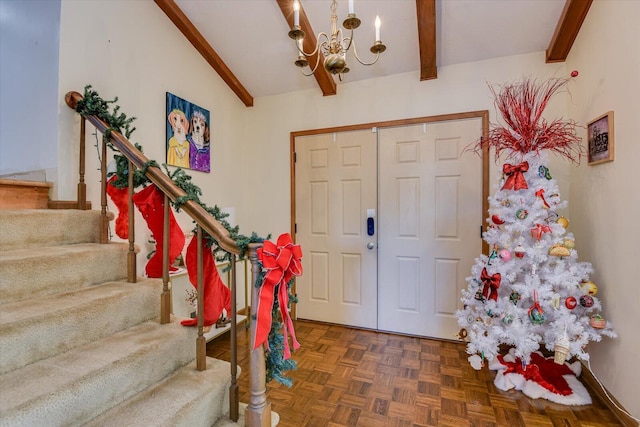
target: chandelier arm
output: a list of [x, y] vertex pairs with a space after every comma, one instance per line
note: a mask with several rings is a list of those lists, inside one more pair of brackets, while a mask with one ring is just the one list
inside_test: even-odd
[[[319, 52], [320, 47], [326, 45], [328, 42], [329, 38], [327, 34], [323, 32], [322, 32], [320, 33], [319, 33], [316, 40], [315, 49], [310, 53], [306, 53], [303, 48], [302, 50], [301, 47], [302, 43], [299, 45], [296, 41], [296, 46], [299, 53], [300, 53], [306, 57], [311, 57], [315, 55]], [[326, 40], [321, 43], [320, 40], [323, 35]]]
[[375, 59], [371, 62], [366, 62], [361, 59], [358, 54], [357, 51], [356, 43], [354, 42], [352, 43], [354, 50], [354, 55], [357, 60], [363, 65], [368, 66], [375, 64], [378, 60], [380, 56], [380, 52], [376, 53]]
[[342, 40], [342, 42], [344, 42], [348, 41], [348, 45], [345, 47], [343, 47], [344, 52], [346, 53], [351, 47], [353, 45], [355, 49], [355, 45], [353, 41], [353, 29], [351, 29], [350, 32], [349, 37], [344, 37]]
[[315, 66], [313, 68], [309, 73], [305, 73], [303, 68], [300, 68], [303, 75], [308, 77], [309, 76], [313, 75], [317, 69], [321, 61], [320, 58], [321, 53], [318, 50], [317, 55], [317, 57]]

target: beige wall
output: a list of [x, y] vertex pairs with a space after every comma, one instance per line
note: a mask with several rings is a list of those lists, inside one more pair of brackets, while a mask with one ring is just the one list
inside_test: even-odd
[[[492, 97], [487, 84], [500, 84], [517, 80], [525, 76], [541, 79], [564, 74], [564, 64], [544, 64], [544, 52], [529, 54], [439, 68], [437, 79], [421, 82], [417, 73], [408, 73], [359, 82], [339, 84], [337, 96], [323, 97], [319, 89], [305, 92], [296, 92], [257, 99], [255, 105], [245, 118], [247, 133], [245, 140], [252, 141], [252, 145], [244, 145], [244, 156], [251, 168], [261, 179], [254, 183], [255, 193], [251, 195], [252, 203], [265, 204], [269, 198], [276, 201], [268, 204], [274, 207], [248, 218], [247, 225], [264, 233], [289, 231], [290, 210], [289, 169], [289, 132], [320, 128], [488, 109], [492, 123], [497, 119]], [[551, 171], [560, 184], [561, 194], [564, 198], [568, 197], [568, 164], [551, 155]], [[545, 116], [552, 118], [566, 116], [566, 94], [561, 94], [551, 102]], [[492, 182], [498, 177], [497, 166], [492, 162]], [[270, 192], [270, 188], [279, 188], [277, 192]]]
[[[640, 1], [594, 1], [567, 60], [567, 67], [580, 71], [569, 107], [570, 116], [583, 125], [608, 111], [614, 111], [615, 161], [589, 167], [585, 161], [577, 168], [572, 168], [570, 202], [573, 214], [570, 227], [576, 236], [577, 248], [582, 259], [592, 262], [594, 269], [593, 280], [599, 287], [598, 296], [602, 299], [604, 316], [613, 322], [619, 338], [613, 340], [605, 338], [602, 342], [589, 344], [593, 371], [606, 386], [635, 417], [640, 417], [640, 371], [636, 367], [640, 357], [640, 287], [640, 253], [634, 249], [640, 239], [640, 180], [638, 126], [640, 114], [640, 50], [637, 45], [640, 40]], [[582, 129], [582, 136], [586, 146], [586, 129]]]

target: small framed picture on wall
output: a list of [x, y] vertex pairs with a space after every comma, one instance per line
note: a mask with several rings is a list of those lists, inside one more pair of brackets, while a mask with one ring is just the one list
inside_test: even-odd
[[610, 111], [587, 123], [588, 141], [588, 165], [594, 165], [614, 160], [614, 136], [613, 125], [614, 115], [613, 111]]

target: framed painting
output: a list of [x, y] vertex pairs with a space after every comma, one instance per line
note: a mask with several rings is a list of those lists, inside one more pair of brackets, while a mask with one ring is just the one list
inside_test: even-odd
[[210, 173], [210, 115], [208, 110], [172, 94], [167, 92], [166, 97], [166, 165]]
[[613, 111], [610, 111], [587, 123], [588, 139], [588, 165], [594, 165], [614, 160], [614, 143], [613, 120]]

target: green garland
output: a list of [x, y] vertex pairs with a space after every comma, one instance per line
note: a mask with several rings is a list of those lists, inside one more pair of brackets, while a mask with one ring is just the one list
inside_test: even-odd
[[[90, 84], [84, 87], [84, 99], [77, 103], [76, 111], [83, 116], [96, 116], [109, 125], [103, 135], [103, 140], [115, 152], [114, 157], [116, 164], [116, 178], [111, 184], [118, 188], [128, 188], [129, 168], [129, 160], [111, 143], [111, 131], [117, 131], [129, 139], [135, 128], [130, 127], [136, 117], [128, 117], [120, 111], [120, 107], [116, 105], [117, 97], [110, 101], [103, 100]], [[244, 259], [248, 253], [249, 243], [261, 243], [271, 238], [271, 234], [263, 238], [252, 232], [250, 236], [240, 235], [238, 226], [232, 227], [225, 219], [230, 215], [222, 211], [218, 206], [208, 207], [200, 199], [202, 192], [200, 188], [191, 182], [191, 177], [185, 173], [183, 169], [178, 168], [172, 173], [164, 163], [163, 166], [166, 173], [176, 186], [183, 190], [186, 195], [170, 202], [178, 213], [186, 201], [193, 201], [199, 204], [229, 232], [230, 237], [234, 240], [240, 251], [240, 259]], [[285, 372], [297, 368], [294, 360], [283, 360], [283, 341], [282, 334], [278, 333], [283, 327], [278, 315], [279, 311], [277, 297], [272, 314], [273, 319], [268, 341], [271, 351], [265, 356], [267, 383], [273, 379], [290, 387], [292, 383], [291, 379], [284, 376]], [[203, 238], [205, 245], [211, 249], [218, 262], [229, 262], [224, 270], [231, 268], [232, 254], [223, 250], [214, 237], [203, 231]], [[134, 171], [133, 184], [134, 188], [145, 187], [152, 183], [146, 176], [146, 171], [150, 166], [160, 167], [156, 161], [150, 160], [142, 168]], [[263, 272], [256, 277], [255, 287], [261, 287], [263, 280]], [[135, 148], [144, 153], [141, 145], [134, 143]], [[295, 297], [290, 294], [290, 301], [296, 302]], [[111, 103], [115, 105], [113, 111], [109, 111]], [[287, 285], [290, 289], [291, 282]]]

